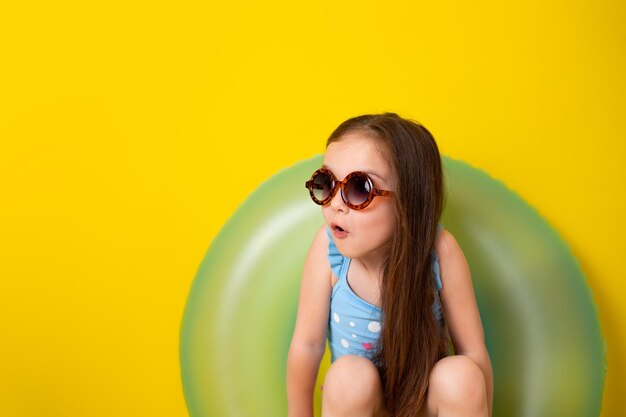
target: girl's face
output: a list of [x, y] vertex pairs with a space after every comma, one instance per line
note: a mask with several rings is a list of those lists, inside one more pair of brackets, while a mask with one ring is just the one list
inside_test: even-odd
[[[355, 210], [348, 207], [342, 199], [339, 189], [331, 201], [322, 207], [323, 216], [333, 235], [334, 240], [340, 252], [345, 256], [351, 258], [364, 258], [369, 257], [379, 260], [384, 258], [389, 247], [389, 243], [395, 228], [395, 214], [393, 197], [376, 196], [365, 209]], [[339, 182], [350, 173], [356, 171], [366, 172], [371, 178], [375, 187], [384, 190], [395, 191], [395, 175], [384, 159], [374, 139], [367, 137], [360, 133], [350, 133], [343, 136], [339, 141], [331, 143], [327, 148], [324, 157], [324, 166], [332, 172]]]

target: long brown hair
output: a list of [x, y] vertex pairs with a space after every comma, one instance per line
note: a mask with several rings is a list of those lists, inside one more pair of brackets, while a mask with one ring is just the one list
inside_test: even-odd
[[359, 133], [376, 140], [386, 160], [396, 175], [396, 190], [395, 199], [396, 227], [385, 264], [381, 288], [382, 329], [374, 361], [380, 368], [386, 406], [394, 417], [416, 416], [425, 399], [431, 370], [436, 362], [447, 354], [448, 342], [432, 311], [436, 288], [433, 277], [431, 253], [434, 249], [436, 230], [445, 202], [441, 157], [436, 143], [430, 132], [417, 122], [402, 118], [394, 113], [360, 115], [343, 122], [329, 137], [326, 145], [341, 140], [347, 133]]

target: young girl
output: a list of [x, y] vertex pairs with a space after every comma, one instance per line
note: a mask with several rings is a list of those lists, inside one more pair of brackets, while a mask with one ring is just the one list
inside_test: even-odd
[[314, 387], [327, 336], [331, 354], [331, 363], [322, 388], [322, 416], [394, 416], [489, 417], [492, 405], [492, 371], [467, 262], [456, 240], [439, 222], [444, 202], [444, 188], [441, 160], [436, 142], [428, 130], [419, 124], [390, 113], [355, 117], [342, 123], [328, 139], [322, 167], [315, 171], [306, 185], [314, 202], [320, 206], [326, 223], [317, 233], [305, 261], [296, 324], [288, 356], [287, 373], [287, 392], [290, 417], [312, 417]]

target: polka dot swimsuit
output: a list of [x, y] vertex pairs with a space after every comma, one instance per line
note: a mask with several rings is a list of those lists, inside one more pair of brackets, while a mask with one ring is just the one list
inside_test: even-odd
[[[333, 240], [330, 229], [327, 227], [327, 233], [330, 239], [328, 256], [332, 270], [339, 280], [333, 287], [331, 296], [328, 338], [331, 355], [331, 362], [346, 354], [359, 355], [372, 359], [375, 352], [375, 346], [381, 331], [381, 310], [358, 296], [350, 287], [347, 281], [347, 275], [351, 259], [340, 254]], [[433, 250], [433, 274], [436, 285], [435, 301], [432, 308], [435, 316], [442, 328], [444, 324], [443, 315], [439, 297], [439, 291], [442, 287], [437, 254]], [[443, 225], [438, 225], [437, 232], [441, 229]]]

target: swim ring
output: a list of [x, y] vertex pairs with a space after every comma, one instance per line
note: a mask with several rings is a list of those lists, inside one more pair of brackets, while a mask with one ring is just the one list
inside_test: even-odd
[[[443, 157], [447, 194], [447, 203], [441, 222], [453, 233], [465, 252], [471, 271], [494, 373], [494, 416], [522, 417], [553, 416], [599, 416], [605, 375], [605, 346], [592, 296], [579, 265], [566, 244], [537, 212], [502, 183], [461, 161]], [[234, 214], [213, 241], [198, 270], [187, 299], [180, 332], [180, 359], [183, 389], [191, 417], [285, 416], [287, 408], [285, 385], [286, 359], [295, 320], [301, 273], [305, 256], [316, 230], [323, 222], [319, 207], [312, 204], [303, 184], [322, 162], [320, 155], [279, 172], [259, 187]], [[325, 358], [317, 381], [322, 381], [329, 362]], [[319, 392], [316, 392], [316, 410], [319, 414]]]

